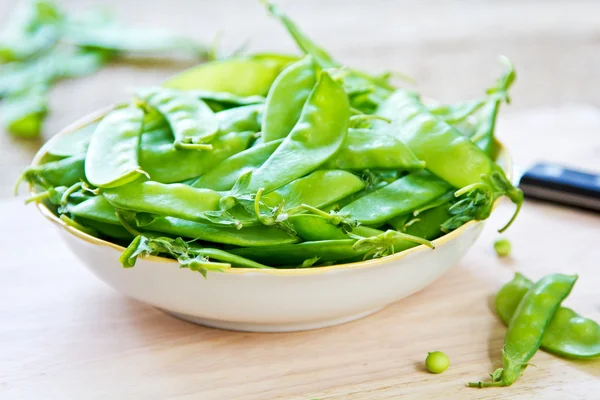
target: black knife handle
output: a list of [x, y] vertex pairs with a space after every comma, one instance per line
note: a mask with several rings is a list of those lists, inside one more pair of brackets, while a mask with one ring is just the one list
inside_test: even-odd
[[595, 211], [600, 211], [600, 175], [566, 168], [559, 165], [548, 163], [539, 163], [534, 166], [525, 172], [521, 178], [519, 186], [523, 191], [525, 196], [546, 201], [587, 209]]

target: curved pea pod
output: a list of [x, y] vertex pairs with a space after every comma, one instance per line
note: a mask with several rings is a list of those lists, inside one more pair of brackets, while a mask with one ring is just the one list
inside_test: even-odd
[[411, 214], [394, 218], [387, 222], [391, 226], [398, 231], [415, 236], [424, 238], [428, 240], [434, 240], [446, 233], [442, 229], [442, 225], [453, 216], [449, 211], [451, 204], [447, 203], [424, 211], [415, 216]]
[[251, 105], [238, 107], [222, 111], [216, 113], [216, 116], [219, 122], [219, 129], [221, 134], [233, 132], [243, 132], [248, 131], [255, 132], [259, 132], [261, 128], [262, 114], [264, 108], [264, 104], [259, 104], [255, 105]]
[[187, 151], [178, 151], [173, 147], [172, 136], [168, 127], [162, 126], [150, 132], [146, 132], [142, 135], [139, 153], [140, 164], [153, 180], [164, 183], [180, 182], [197, 177], [208, 171], [215, 165], [235, 154], [247, 148], [254, 132], [232, 132], [219, 135], [211, 142], [213, 149], [207, 152]]
[[[465, 194], [476, 196], [482, 192], [488, 200], [475, 209], [474, 219], [485, 219], [489, 216], [495, 199], [504, 195], [510, 198], [518, 207], [509, 223], [499, 231], [507, 229], [517, 216], [523, 201], [523, 192], [511, 184], [500, 167], [484, 152], [468, 138], [444, 121], [432, 115], [420, 101], [417, 94], [404, 90], [397, 90], [377, 109], [377, 115], [393, 120], [389, 127], [382, 126], [382, 130], [397, 137], [407, 145], [419, 159], [425, 161], [429, 170], [455, 187], [461, 189], [456, 192], [457, 196]], [[380, 122], [374, 121], [374, 126]]]
[[217, 192], [207, 189], [200, 189], [180, 184], [164, 184], [152, 181], [131, 183], [117, 188], [106, 189], [101, 192], [103, 197], [115, 208], [134, 211], [175, 217], [199, 222], [206, 221], [205, 212], [215, 211], [219, 210], [219, 201], [221, 197]]
[[292, 131], [264, 164], [253, 173], [246, 191], [255, 192], [262, 188], [267, 193], [277, 189], [294, 180], [307, 174], [316, 169], [337, 151], [345, 139], [348, 128], [350, 113], [347, 95], [339, 83], [335, 82], [326, 71], [322, 71], [318, 82], [306, 102], [299, 120]]
[[85, 174], [89, 182], [96, 187], [105, 188], [117, 187], [134, 181], [143, 175], [148, 176], [138, 162], [138, 150], [144, 117], [143, 111], [136, 107], [130, 106], [124, 108], [116, 109], [105, 116], [98, 125], [90, 141], [85, 162]]
[[316, 66], [311, 56], [307, 56], [301, 60], [291, 65], [281, 72], [274, 82], [269, 91], [266, 101], [262, 130], [262, 137], [264, 142], [268, 142], [286, 137], [292, 130], [298, 121], [304, 105], [312, 90], [316, 82]]
[[353, 246], [356, 240], [350, 239], [342, 240], [327, 240], [312, 242], [305, 242], [297, 244], [290, 244], [273, 246], [255, 247], [247, 247], [231, 249], [229, 251], [233, 254], [248, 258], [267, 265], [276, 266], [283, 266], [300, 265], [306, 260], [314, 257], [318, 257], [320, 262], [333, 262], [342, 261], [360, 256], [365, 253], [353, 250]]
[[[560, 307], [556, 312], [544, 332], [541, 345], [542, 349], [566, 358], [585, 359], [600, 357], [600, 325], [593, 320], [585, 318], [568, 308]], [[496, 296], [496, 307], [498, 314], [505, 324], [509, 324], [516, 310], [526, 293], [533, 287], [534, 283], [519, 273], [516, 273], [514, 278], [500, 289]]]
[[420, 160], [399, 140], [389, 135], [383, 134], [376, 134], [370, 129], [354, 129], [350, 128], [348, 132], [347, 136], [339, 151], [324, 164], [322, 168], [333, 168], [354, 170], [377, 169], [397, 169], [408, 170], [421, 169], [425, 167], [425, 162]]
[[176, 75], [162, 84], [166, 87], [185, 90], [205, 90], [219, 92], [226, 92], [241, 96], [266, 96], [272, 83], [282, 70], [289, 64], [298, 59], [294, 57], [274, 54], [261, 54], [253, 56], [239, 57], [206, 63]]
[[208, 259], [212, 259], [231, 264], [232, 267], [241, 268], [266, 269], [271, 269], [271, 267], [258, 263], [247, 258], [242, 257], [220, 249], [212, 248], [200, 248], [190, 244], [190, 251], [194, 254], [199, 255]]
[[282, 143], [283, 139], [280, 139], [252, 147], [236, 154], [224, 160], [215, 167], [199, 178], [192, 184], [193, 187], [206, 188], [221, 191], [227, 191], [232, 189], [239, 178], [243, 175], [261, 166], [271, 155], [277, 148]]
[[365, 186], [364, 182], [357, 176], [349, 172], [341, 170], [318, 170], [304, 177], [295, 180], [273, 192], [262, 197], [263, 202], [271, 206], [277, 206], [282, 200], [285, 201], [285, 209], [289, 210], [300, 206], [306, 204], [316, 208], [320, 208], [346, 197], [363, 189]]
[[[296, 214], [288, 217], [288, 221], [296, 232], [298, 236], [307, 241], [336, 240], [342, 240], [351, 238], [345, 230], [338, 225], [333, 224], [329, 218], [325, 218], [321, 215], [307, 214]], [[368, 237], [380, 235], [383, 231], [365, 226], [360, 225], [351, 229], [351, 233], [364, 237]]]
[[202, 90], [196, 90], [192, 91], [188, 91], [189, 94], [206, 102], [213, 108], [218, 106], [223, 109], [228, 109], [234, 107], [247, 106], [245, 105], [263, 104], [265, 101], [265, 97], [256, 95], [252, 96], [239, 96], [226, 92], [218, 92]]
[[69, 207], [69, 213], [76, 217], [98, 222], [105, 224], [121, 225], [116, 213], [115, 209], [103, 196], [94, 196], [78, 204]]
[[536, 282], [523, 297], [511, 318], [505, 338], [502, 353], [503, 368], [497, 369], [491, 376], [491, 382], [480, 382], [468, 383], [472, 387], [478, 387], [509, 386], [519, 378], [541, 345], [544, 333], [563, 301], [569, 294], [578, 277], [559, 274], [548, 275]]
[[409, 213], [445, 194], [451, 189], [450, 185], [425, 170], [414, 172], [387, 185], [343, 207], [339, 212], [347, 214], [352, 218], [366, 225], [376, 225], [387, 221], [397, 216]]
[[97, 127], [98, 123], [94, 122], [72, 132], [60, 135], [48, 143], [46, 151], [50, 154], [61, 157], [80, 156], [84, 156], [87, 152], [88, 147], [94, 132]]
[[210, 142], [219, 131], [219, 122], [214, 113], [206, 103], [192, 95], [186, 92], [158, 87], [144, 90], [139, 92], [137, 96], [144, 102], [151, 107], [157, 110], [168, 122], [175, 140], [174, 145], [175, 149], [205, 150], [211, 150], [212, 146], [206, 143]]
[[27, 168], [22, 174], [17, 184], [18, 189], [19, 183], [24, 180], [28, 182], [42, 187], [43, 188], [65, 186], [69, 187], [78, 182], [85, 179], [85, 156], [74, 156]]
[[211, 242], [248, 247], [254, 247], [287, 244], [295, 243], [299, 241], [298, 237], [291, 236], [279, 229], [271, 227], [259, 226], [246, 226], [239, 230], [228, 227], [224, 227], [219, 225], [196, 222], [170, 217], [159, 217], [154, 219], [149, 223], [142, 226], [138, 226], [140, 229]]

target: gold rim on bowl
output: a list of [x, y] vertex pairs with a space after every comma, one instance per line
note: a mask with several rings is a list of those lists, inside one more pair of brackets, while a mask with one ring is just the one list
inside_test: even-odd
[[[245, 274], [249, 273], [275, 275], [306, 275], [322, 273], [337, 270], [373, 267], [385, 263], [403, 258], [409, 254], [421, 251], [432, 251], [427, 246], [420, 245], [395, 254], [371, 260], [328, 266], [298, 269], [265, 269], [243, 268], [231, 268], [225, 269], [220, 273], [233, 274]], [[90, 235], [68, 225], [58, 217], [42, 203], [38, 202], [37, 207], [43, 216], [76, 237], [92, 244], [104, 246], [123, 252], [124, 247]], [[100, 119], [116, 106], [110, 106], [92, 113], [69, 125], [49, 140], [37, 153], [32, 161], [32, 165], [37, 165], [51, 142], [59, 137], [73, 132]], [[472, 226], [481, 221], [470, 221], [457, 229], [431, 242], [437, 247], [459, 236]], [[500, 142], [496, 141], [499, 151], [498, 156], [510, 181], [512, 177], [512, 160], [506, 149]], [[147, 256], [144, 260], [178, 265], [177, 260], [156, 256]], [[497, 199], [494, 205], [494, 209], [500, 200]], [[30, 188], [31, 193], [35, 194], [33, 187]]]

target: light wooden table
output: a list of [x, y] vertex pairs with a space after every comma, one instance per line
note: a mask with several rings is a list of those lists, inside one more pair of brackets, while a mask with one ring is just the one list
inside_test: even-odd
[[[0, 399], [194, 399], [211, 400], [448, 398], [453, 399], [594, 399], [600, 396], [600, 361], [570, 362], [539, 352], [521, 379], [511, 388], [480, 390], [464, 388], [466, 381], [483, 379], [499, 359], [505, 329], [489, 306], [494, 292], [518, 270], [534, 279], [551, 272], [579, 273], [581, 277], [567, 303], [582, 314], [600, 321], [600, 215], [531, 202], [526, 204], [518, 221], [507, 234], [514, 248], [511, 260], [497, 260], [491, 245], [511, 209], [507, 204], [492, 216], [481, 239], [457, 266], [425, 290], [362, 320], [331, 328], [301, 333], [273, 334], [236, 333], [201, 327], [178, 321], [152, 308], [121, 296], [89, 274], [58, 238], [55, 231], [35, 210], [10, 197], [9, 187], [40, 143], [20, 143], [0, 134], [0, 255]], [[370, 8], [359, 1], [282, 3], [342, 59], [372, 70], [392, 65], [417, 76], [428, 94], [448, 99], [477, 95], [495, 74], [492, 56], [500, 51], [512, 56], [523, 74], [514, 92], [514, 106], [504, 114], [497, 129], [519, 165], [525, 166], [538, 160], [549, 160], [600, 171], [600, 115], [597, 83], [600, 27], [597, 23], [600, 7], [597, 2], [530, 2], [446, 2], [441, 5], [375, 1]], [[208, 39], [219, 25], [236, 37], [252, 33], [256, 49], [292, 49], [275, 24], [267, 21], [253, 2], [230, 1], [193, 3], [182, 0], [147, 2], [143, 11], [135, 12], [138, 2], [110, 1], [128, 18], [157, 22]], [[127, 86], [150, 84], [184, 65], [147, 67], [119, 65], [84, 80], [66, 83], [57, 88], [46, 137], [79, 116], [126, 96]], [[443, 350], [450, 356], [452, 365], [443, 375], [432, 375], [423, 371], [423, 359], [431, 350]], [[83, 8], [87, 2], [70, 1], [73, 8]], [[367, 27], [358, 34], [353, 26], [360, 23]], [[0, 15], [11, 5], [2, 3]]]

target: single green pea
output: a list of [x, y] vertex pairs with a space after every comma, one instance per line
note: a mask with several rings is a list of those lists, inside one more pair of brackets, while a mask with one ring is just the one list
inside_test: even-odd
[[494, 248], [499, 258], [500, 257], [507, 257], [510, 255], [511, 251], [511, 243], [506, 239], [499, 239], [494, 242]]
[[446, 354], [440, 351], [435, 351], [433, 352], [429, 352], [426, 358], [425, 364], [428, 371], [432, 373], [437, 374], [444, 372], [448, 368], [450, 364], [450, 360]]

